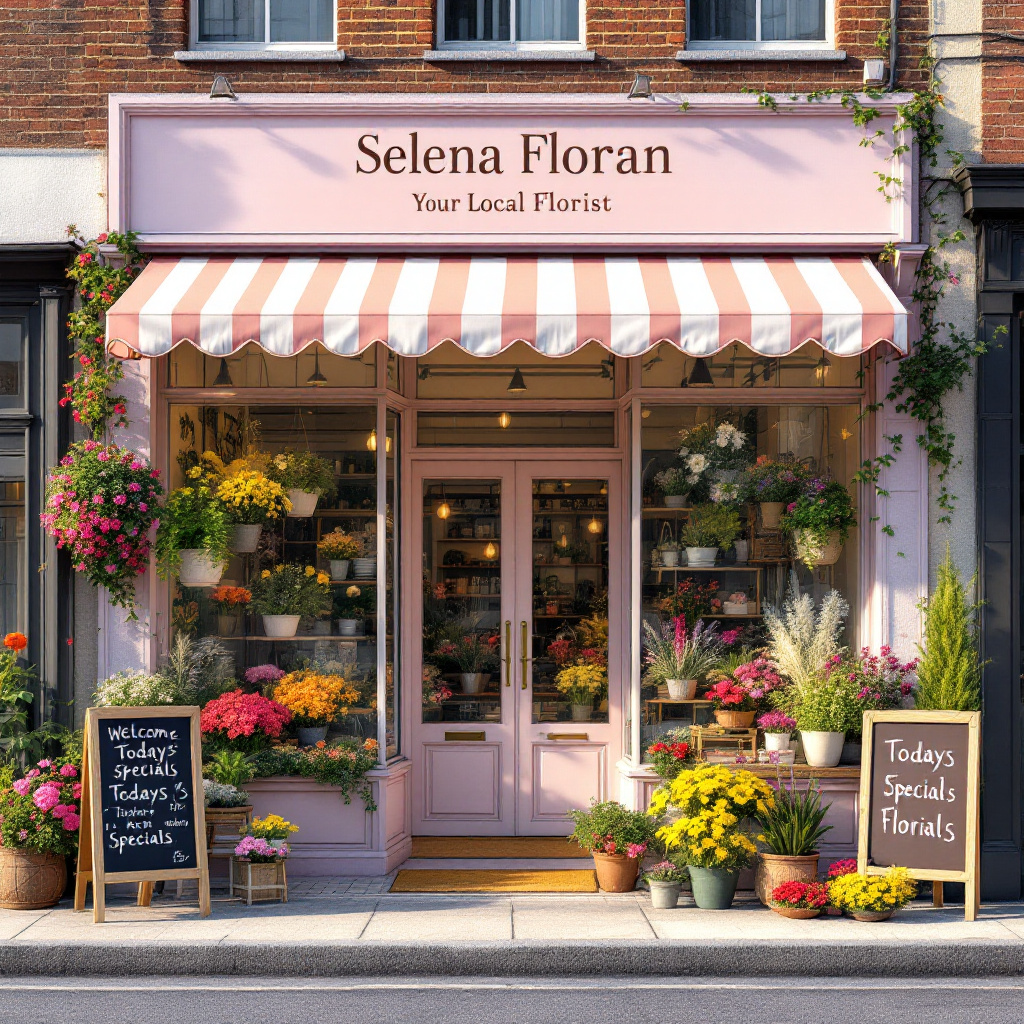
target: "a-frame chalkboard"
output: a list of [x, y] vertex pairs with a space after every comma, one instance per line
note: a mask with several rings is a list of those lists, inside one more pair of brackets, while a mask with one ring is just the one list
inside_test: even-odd
[[94, 923], [104, 922], [106, 882], [139, 882], [138, 905], [149, 906], [153, 881], [197, 879], [201, 916], [210, 914], [210, 903], [201, 761], [200, 709], [196, 707], [91, 707], [86, 713], [79, 853], [74, 909], [85, 910], [87, 883], [93, 882]]

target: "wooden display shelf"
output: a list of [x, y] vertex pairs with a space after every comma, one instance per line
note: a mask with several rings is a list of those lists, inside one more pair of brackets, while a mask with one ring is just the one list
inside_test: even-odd
[[650, 567], [647, 571], [660, 573], [667, 572], [728, 572], [732, 571], [755, 572], [760, 571], [761, 565], [741, 564], [722, 565], [708, 566], [658, 566]]
[[604, 568], [606, 563], [571, 563], [563, 565], [556, 563], [543, 563], [533, 562], [534, 568], [553, 568], [557, 569], [586, 568]]

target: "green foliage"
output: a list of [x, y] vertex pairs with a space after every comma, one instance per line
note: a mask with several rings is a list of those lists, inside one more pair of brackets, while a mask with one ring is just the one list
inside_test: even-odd
[[821, 805], [821, 794], [813, 783], [804, 793], [781, 786], [774, 804], [756, 815], [764, 840], [771, 853], [786, 856], [808, 856], [816, 851], [819, 841], [833, 826], [821, 824], [831, 804]]
[[615, 801], [598, 802], [594, 800], [587, 810], [575, 809], [568, 812], [574, 824], [574, 831], [571, 838], [583, 849], [592, 853], [596, 846], [602, 852], [611, 853], [610, 845], [614, 844], [614, 852], [625, 855], [629, 846], [643, 846], [651, 842], [656, 832], [656, 822], [643, 812], [629, 810]]
[[267, 470], [269, 476], [286, 489], [295, 489], [311, 492], [318, 492], [324, 497], [331, 495], [335, 488], [335, 479], [332, 465], [325, 459], [309, 451], [297, 451], [289, 449], [272, 457]]
[[693, 507], [687, 524], [681, 532], [681, 537], [685, 546], [698, 547], [718, 547], [726, 551], [730, 549], [742, 531], [740, 516], [736, 508], [726, 504], [705, 503]]
[[859, 696], [861, 688], [860, 681], [850, 680], [845, 672], [821, 672], [802, 687], [778, 691], [777, 704], [795, 719], [800, 730], [804, 732], [841, 732], [852, 737], [861, 735], [862, 729], [863, 704]]
[[263, 615], [295, 615], [317, 617], [330, 610], [332, 597], [328, 575], [317, 572], [313, 566], [302, 567], [294, 564], [279, 564], [272, 570], [263, 570], [251, 587], [252, 595], [251, 608], [255, 613]]
[[203, 776], [218, 783], [239, 788], [252, 779], [254, 774], [253, 756], [238, 750], [218, 750], [209, 757], [203, 768]]
[[979, 654], [977, 613], [979, 605], [969, 603], [968, 592], [975, 589], [976, 577], [966, 587], [957, 572], [947, 547], [946, 557], [938, 568], [937, 585], [924, 605], [924, 645], [920, 649], [921, 659], [917, 667], [918, 684], [915, 707], [926, 710], [976, 711], [981, 709], [981, 676], [982, 664]]
[[11, 649], [0, 649], [0, 753], [20, 752], [23, 747], [20, 743], [27, 731], [29, 707], [33, 699], [32, 685], [35, 679], [35, 673], [19, 664], [18, 652]]
[[809, 487], [781, 517], [781, 526], [788, 531], [802, 531], [804, 538], [799, 550], [809, 566], [813, 568], [828, 540], [829, 533], [839, 531], [841, 541], [845, 543], [851, 528], [858, 525], [850, 493], [844, 485], [835, 481], [823, 484], [819, 481], [811, 481]]
[[182, 550], [194, 549], [203, 551], [214, 561], [225, 563], [229, 556], [229, 542], [232, 534], [233, 524], [226, 508], [205, 480], [197, 479], [187, 486], [173, 490], [161, 512], [155, 547], [161, 576], [167, 578], [180, 568]]
[[372, 798], [372, 785], [365, 775], [377, 766], [377, 743], [370, 739], [360, 744], [354, 740], [342, 740], [322, 747], [295, 748], [275, 746], [256, 753], [252, 760], [255, 778], [283, 775], [308, 777], [326, 785], [337, 787], [347, 805], [354, 793], [362, 800], [368, 813], [378, 809]]

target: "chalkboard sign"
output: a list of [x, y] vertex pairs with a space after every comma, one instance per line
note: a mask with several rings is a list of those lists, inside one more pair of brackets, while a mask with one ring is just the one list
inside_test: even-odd
[[153, 881], [192, 878], [199, 879], [201, 910], [209, 914], [209, 898], [198, 708], [192, 707], [92, 708], [87, 712], [78, 880], [76, 886], [75, 909], [84, 909], [86, 883], [93, 881], [95, 921], [104, 920], [104, 883], [115, 881], [140, 881], [139, 904], [148, 905]]
[[965, 882], [967, 897], [965, 910], [970, 921], [976, 915], [978, 886], [978, 767], [980, 714], [966, 712], [890, 711], [865, 714], [859, 838], [859, 870], [876, 875], [895, 865], [907, 868], [913, 877], [921, 880]]

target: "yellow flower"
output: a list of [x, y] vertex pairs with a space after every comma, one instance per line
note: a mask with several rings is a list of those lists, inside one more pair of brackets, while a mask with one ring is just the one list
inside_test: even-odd
[[315, 575], [316, 571], [314, 567], [307, 565], [305, 569], [305, 575], [308, 577]]
[[261, 573], [261, 579], [268, 579], [272, 576], [270, 570], [264, 569]]
[[361, 592], [360, 588], [354, 585], [350, 585], [346, 590], [346, 597], [352, 598], [360, 596]]
[[279, 573], [283, 571], [284, 567], [284, 565], [283, 564], [279, 564], [275, 566], [275, 571]]
[[202, 470], [198, 465], [189, 470], [187, 474], [190, 479], [198, 479], [202, 474]]
[[330, 577], [326, 573], [320, 572], [317, 576], [317, 582], [322, 585], [326, 585], [330, 583]]

